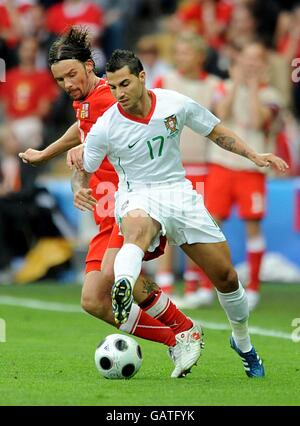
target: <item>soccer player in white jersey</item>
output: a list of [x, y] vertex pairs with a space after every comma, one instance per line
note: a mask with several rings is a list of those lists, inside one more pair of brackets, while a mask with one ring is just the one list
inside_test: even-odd
[[[174, 43], [174, 69], [161, 75], [155, 82], [153, 87], [174, 90], [191, 98], [209, 110], [213, 109], [217, 89], [222, 81], [217, 77], [204, 71], [204, 63], [207, 56], [207, 47], [203, 38], [193, 32], [181, 32]], [[211, 291], [213, 287], [210, 281], [200, 268], [189, 258], [185, 259], [184, 277], [184, 296], [180, 298], [173, 294], [175, 277], [173, 272], [174, 250], [167, 246], [164, 255], [159, 257], [155, 280], [165, 293], [169, 293], [172, 300], [181, 308], [192, 309], [199, 307], [213, 299], [214, 295]], [[204, 188], [206, 197], [207, 163], [207, 151], [209, 144], [205, 143], [205, 138], [194, 132], [186, 126], [182, 132], [180, 141], [181, 157], [186, 174], [186, 178], [191, 181], [194, 189], [203, 194]]]
[[[132, 294], [135, 282], [141, 270], [142, 260], [146, 250], [153, 250], [157, 243], [160, 234], [166, 234], [170, 244], [177, 245], [201, 267], [215, 285], [220, 302], [226, 313], [232, 328], [231, 346], [242, 358], [246, 373], [250, 377], [264, 377], [264, 367], [251, 342], [248, 329], [249, 312], [246, 294], [231, 263], [229, 249], [224, 236], [205, 208], [202, 197], [193, 190], [190, 182], [186, 180], [179, 149], [180, 134], [185, 124], [225, 149], [245, 157], [262, 167], [273, 166], [283, 172], [289, 167], [283, 160], [272, 154], [260, 154], [252, 150], [234, 133], [220, 124], [220, 120], [206, 109], [191, 99], [176, 92], [160, 89], [149, 91], [145, 88], [145, 73], [139, 60], [132, 52], [117, 50], [113, 54], [106, 67], [108, 81], [112, 92], [118, 102], [106, 111], [91, 129], [83, 148], [75, 148], [74, 157], [83, 156], [83, 167], [88, 174], [97, 169], [106, 154], [114, 166], [119, 176], [119, 187], [116, 196], [116, 205], [115, 214], [124, 238], [124, 245], [117, 254], [114, 265], [115, 281], [112, 291], [112, 301], [116, 322], [126, 322], [133, 299]], [[69, 163], [75, 161], [70, 156]]]

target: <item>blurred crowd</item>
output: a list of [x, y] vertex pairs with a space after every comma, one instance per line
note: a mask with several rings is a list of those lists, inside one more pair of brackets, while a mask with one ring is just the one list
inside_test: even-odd
[[[54, 198], [40, 182], [37, 176], [42, 173], [57, 175], [65, 171], [58, 160], [35, 169], [19, 162], [17, 153], [29, 147], [38, 149], [46, 146], [60, 136], [75, 119], [70, 101], [65, 94], [60, 92], [48, 68], [47, 57], [50, 44], [70, 25], [81, 25], [90, 29], [97, 72], [102, 77], [106, 60], [115, 48], [126, 48], [134, 50], [140, 58], [146, 70], [148, 88], [163, 87], [182, 91], [180, 76], [190, 80], [190, 87], [183, 90], [191, 97], [200, 89], [198, 101], [230, 121], [237, 124], [237, 131], [243, 135], [242, 105], [257, 96], [272, 109], [272, 119], [260, 124], [263, 112], [257, 110], [257, 121], [253, 123], [254, 136], [272, 142], [267, 146], [290, 163], [290, 176], [300, 176], [300, 1], [286, 0], [57, 0], [0, 0], [0, 179], [0, 282], [6, 282], [11, 271], [11, 259], [30, 254], [31, 263], [20, 269], [14, 280], [20, 282], [28, 281], [28, 272], [36, 262], [35, 253], [44, 251], [48, 267], [65, 262], [72, 258], [72, 248], [69, 242], [70, 231], [58, 209]], [[236, 99], [235, 116], [230, 118], [226, 111], [226, 94], [241, 83], [249, 90]], [[210, 152], [198, 152], [203, 168], [216, 155]], [[188, 163], [195, 159], [194, 146], [191, 141], [184, 154]], [[48, 259], [53, 246], [58, 259]], [[37, 271], [37, 278], [45, 272]]]

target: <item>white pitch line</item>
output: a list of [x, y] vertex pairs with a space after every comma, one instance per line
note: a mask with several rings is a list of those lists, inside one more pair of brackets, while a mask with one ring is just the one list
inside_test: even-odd
[[25, 298], [21, 298], [9, 296], [0, 296], [0, 305], [18, 306], [28, 308], [41, 310], [61, 312], [78, 313], [83, 312], [79, 305], [74, 305], [54, 302], [50, 302], [33, 299]]
[[[291, 333], [288, 333], [280, 331], [261, 328], [262, 327], [251, 327], [250, 325], [249, 330], [250, 334], [255, 335], [259, 335], [267, 337], [272, 337], [284, 339], [291, 340]], [[230, 330], [230, 326], [226, 323], [222, 323], [208, 322], [200, 320], [193, 320], [196, 322], [200, 325], [203, 326], [204, 330], [206, 329], [219, 330]]]
[[[5, 305], [22, 307], [41, 310], [50, 311], [70, 313], [82, 313], [84, 312], [79, 305], [65, 304], [64, 303], [50, 302], [33, 299], [13, 297], [14, 296], [0, 296], [0, 305]], [[266, 329], [259, 327], [249, 327], [249, 330], [252, 335], [258, 335], [268, 337], [273, 337], [283, 339], [291, 340], [291, 333], [282, 332], [282, 331]], [[225, 323], [210, 322], [199, 320], [194, 320], [205, 328], [215, 330], [230, 330], [230, 326]]]

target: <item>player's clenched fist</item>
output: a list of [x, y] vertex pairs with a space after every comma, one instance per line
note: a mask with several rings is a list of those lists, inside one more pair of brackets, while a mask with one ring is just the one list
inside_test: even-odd
[[19, 158], [21, 158], [23, 162], [24, 163], [33, 165], [33, 166], [41, 163], [44, 161], [43, 152], [43, 151], [32, 149], [30, 148], [25, 151], [26, 152], [21, 152], [18, 154]]
[[83, 164], [83, 145], [80, 145], [69, 150], [67, 154], [67, 166], [72, 169], [75, 169], [79, 171], [84, 171]]

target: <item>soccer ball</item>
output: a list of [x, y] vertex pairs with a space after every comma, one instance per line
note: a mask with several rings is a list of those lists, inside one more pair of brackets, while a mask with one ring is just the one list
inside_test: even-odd
[[109, 379], [131, 379], [139, 370], [142, 363], [142, 353], [139, 344], [132, 338], [128, 336], [120, 334], [111, 334], [101, 341], [95, 352], [95, 361], [96, 367], [100, 373], [100, 374]]

